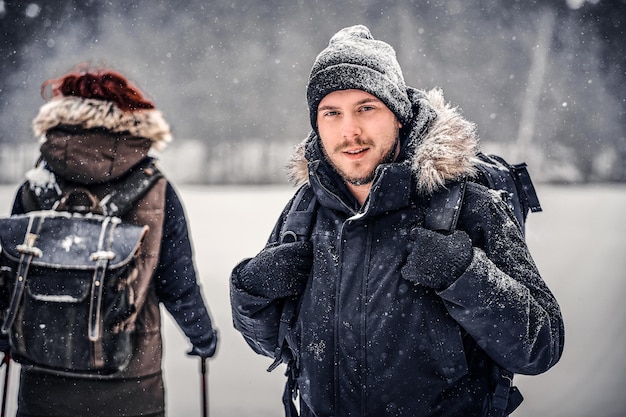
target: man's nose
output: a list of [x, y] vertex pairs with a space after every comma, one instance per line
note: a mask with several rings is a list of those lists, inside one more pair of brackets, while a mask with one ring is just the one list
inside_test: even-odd
[[341, 126], [341, 133], [343, 138], [348, 140], [353, 139], [357, 137], [361, 134], [361, 129], [360, 125], [355, 117], [351, 115], [344, 115]]

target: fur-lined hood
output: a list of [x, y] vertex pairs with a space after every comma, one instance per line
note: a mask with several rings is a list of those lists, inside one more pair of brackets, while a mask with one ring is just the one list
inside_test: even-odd
[[123, 111], [110, 101], [83, 98], [72, 96], [62, 96], [51, 100], [42, 106], [32, 124], [34, 134], [45, 141], [45, 135], [47, 131], [60, 125], [80, 127], [84, 129], [103, 128], [114, 133], [128, 132], [130, 135], [150, 139], [154, 150], [163, 150], [172, 139], [170, 128], [160, 111], [153, 109], [149, 110]]
[[[417, 191], [421, 194], [431, 194], [436, 190], [444, 186], [447, 181], [459, 179], [466, 176], [470, 177], [476, 175], [476, 165], [480, 162], [476, 156], [478, 149], [478, 137], [475, 124], [462, 117], [457, 107], [453, 107], [445, 101], [441, 88], [424, 91], [409, 88], [407, 92], [412, 103], [414, 114], [405, 145], [408, 157], [405, 162], [409, 164], [416, 180]], [[288, 165], [290, 180], [297, 185], [308, 182], [308, 159], [310, 152], [306, 151], [316, 141], [320, 140], [313, 130], [296, 148]]]

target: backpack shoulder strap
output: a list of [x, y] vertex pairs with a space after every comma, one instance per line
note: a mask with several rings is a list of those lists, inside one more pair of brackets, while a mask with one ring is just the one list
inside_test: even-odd
[[[283, 306], [279, 326], [277, 346], [274, 353], [274, 361], [266, 370], [270, 372], [283, 362], [287, 364], [286, 374], [287, 378], [285, 385], [282, 399], [286, 417], [297, 417], [298, 413], [293, 401], [297, 393], [297, 386], [296, 381], [298, 370], [297, 359], [292, 355], [286, 339], [297, 314], [299, 297], [285, 299]], [[281, 229], [280, 238], [281, 243], [295, 242], [310, 239], [311, 232], [319, 204], [312, 189], [308, 184], [304, 184], [297, 192]]]
[[486, 417], [505, 417], [510, 415], [523, 401], [523, 396], [517, 387], [513, 385], [513, 373], [497, 365], [496, 364], [494, 371], [494, 378], [496, 381], [495, 387], [492, 393], [491, 406]]
[[[453, 232], [456, 228], [463, 201], [467, 179], [451, 183], [434, 193], [430, 201], [425, 215], [424, 228], [448, 234]], [[512, 385], [514, 374], [494, 363], [495, 388], [492, 394], [492, 402], [488, 417], [503, 417], [508, 415], [521, 404], [523, 398], [517, 387]], [[490, 184], [490, 188], [501, 189], [507, 184]]]
[[[297, 192], [281, 229], [280, 238], [281, 243], [286, 243], [306, 240], [310, 239], [310, 235], [316, 213], [318, 203], [313, 191], [308, 184], [304, 184]], [[297, 297], [289, 298], [284, 301], [279, 327], [277, 347], [275, 351], [275, 360], [268, 369], [268, 372], [273, 370], [282, 362], [289, 362], [289, 349], [286, 342], [287, 335], [295, 318], [298, 301]]]
[[158, 180], [164, 176], [159, 169], [154, 158], [149, 157], [131, 170], [128, 174], [108, 186], [112, 190], [100, 200], [100, 204], [105, 214], [120, 217], [133, 207], [135, 202], [145, 195]]
[[318, 202], [312, 189], [307, 183], [300, 187], [295, 196], [282, 228], [280, 237], [281, 243], [293, 242], [301, 240], [309, 240], [312, 227], [317, 210]]
[[445, 187], [435, 192], [431, 197], [425, 214], [424, 225], [425, 228], [433, 231], [438, 231], [444, 233], [452, 233], [456, 228], [459, 217], [460, 211], [464, 196], [467, 179], [453, 182]]
[[[103, 195], [98, 202], [99, 210], [105, 215], [120, 217], [130, 210], [135, 202], [146, 194], [151, 188], [163, 175], [159, 169], [154, 158], [147, 157], [122, 177], [111, 182], [89, 187], [92, 195]], [[72, 183], [57, 176], [47, 165], [44, 161], [39, 161], [37, 169], [43, 172], [37, 175], [47, 175], [51, 180], [44, 186], [37, 185], [35, 190], [28, 180], [22, 184], [22, 204], [26, 211], [39, 210], [52, 210], [68, 192], [76, 189], [87, 190], [87, 186]]]

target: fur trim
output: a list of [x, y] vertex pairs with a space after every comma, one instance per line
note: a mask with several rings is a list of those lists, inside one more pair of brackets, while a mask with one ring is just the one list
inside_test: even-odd
[[411, 159], [412, 169], [416, 176], [418, 191], [422, 193], [431, 194], [436, 190], [445, 186], [446, 181], [456, 180], [466, 176], [473, 177], [476, 173], [476, 165], [480, 162], [476, 156], [478, 149], [478, 138], [475, 124], [463, 118], [457, 107], [453, 107], [443, 99], [443, 90], [436, 88], [425, 93], [426, 98], [437, 114], [426, 135], [420, 142], [416, 144], [414, 153]]
[[308, 161], [305, 156], [307, 146], [311, 141], [315, 139], [316, 135], [312, 130], [308, 136], [295, 147], [294, 151], [289, 160], [287, 166], [288, 177], [290, 182], [297, 186], [301, 185], [308, 182]]
[[[458, 109], [445, 102], [442, 90], [437, 88], [422, 93], [422, 97], [427, 101], [437, 114], [424, 136], [420, 137], [419, 132], [410, 132], [409, 155], [409, 162], [416, 179], [417, 191], [422, 194], [431, 194], [436, 190], [444, 187], [446, 182], [466, 176], [470, 177], [476, 175], [476, 165], [480, 162], [476, 155], [478, 151], [478, 138], [475, 124], [463, 118]], [[313, 140], [317, 140], [317, 135], [312, 131], [296, 148], [288, 164], [289, 179], [295, 184], [301, 184], [308, 181], [308, 162], [305, 156], [307, 147]]]
[[117, 133], [127, 132], [133, 136], [142, 137], [152, 140], [152, 147], [157, 150], [163, 150], [172, 139], [170, 128], [159, 110], [139, 110], [131, 112], [124, 112], [111, 102], [102, 100], [88, 99], [72, 96], [64, 96], [51, 100], [42, 106], [32, 125], [35, 136], [42, 136], [49, 130], [60, 125], [78, 126], [85, 129], [102, 128]]

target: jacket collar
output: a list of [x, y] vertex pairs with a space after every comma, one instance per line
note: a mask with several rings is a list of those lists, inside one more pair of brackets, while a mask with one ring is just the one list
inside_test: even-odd
[[355, 216], [372, 216], [406, 207], [410, 202], [412, 191], [410, 168], [407, 164], [385, 164], [378, 167], [369, 195], [363, 207], [359, 207], [358, 203], [341, 182], [337, 188], [337, 183], [325, 181], [325, 170], [318, 160], [309, 164], [309, 178], [311, 186], [320, 204], [325, 207]]

